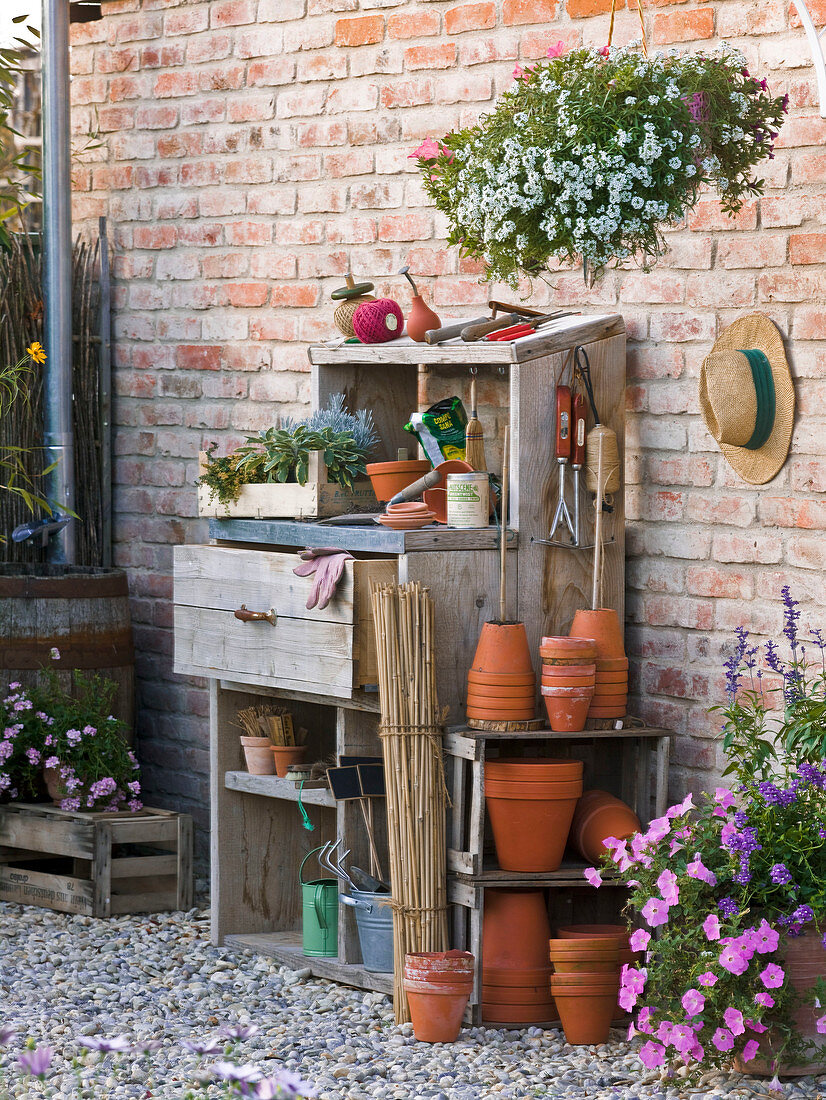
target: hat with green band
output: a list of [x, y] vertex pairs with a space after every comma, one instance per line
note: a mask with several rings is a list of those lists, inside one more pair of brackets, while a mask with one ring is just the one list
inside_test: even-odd
[[781, 334], [770, 319], [763, 314], [755, 313], [736, 321], [723, 332], [702, 364], [699, 397], [702, 414], [709, 431], [719, 445], [722, 453], [734, 470], [750, 484], [763, 484], [773, 479], [784, 464], [790, 447], [794, 419], [795, 401], [794, 387], [786, 358]]

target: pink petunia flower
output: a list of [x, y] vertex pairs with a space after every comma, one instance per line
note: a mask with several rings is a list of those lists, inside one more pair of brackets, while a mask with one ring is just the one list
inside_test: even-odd
[[676, 904], [679, 899], [679, 889], [677, 885], [677, 876], [671, 871], [667, 869], [662, 871], [657, 880], [657, 886], [661, 893], [663, 900], [670, 906]]
[[746, 1026], [751, 1030], [759, 1034], [766, 1033], [767, 1027], [759, 1021], [757, 1021], [750, 1019], [746, 1019], [745, 1022]]
[[723, 1017], [726, 1027], [736, 1036], [743, 1034], [745, 1030], [742, 1012], [732, 1007], [730, 1007], [725, 1010]]
[[683, 1008], [689, 1018], [700, 1014], [705, 1006], [705, 998], [696, 988], [691, 988], [682, 996], [681, 1001]]
[[690, 792], [681, 803], [671, 806], [666, 812], [666, 816], [670, 819], [681, 816], [688, 812], [690, 809], [694, 808], [693, 800], [693, 796]]
[[816, 1029], [819, 1034], [826, 1034], [826, 1014], [816, 1020]]
[[726, 809], [735, 805], [735, 799], [731, 790], [723, 787], [716, 787], [714, 794], [714, 798], [716, 803]]
[[663, 1021], [659, 1026], [656, 1033], [656, 1036], [658, 1040], [667, 1046], [671, 1041], [672, 1034], [675, 1025], [669, 1021]]
[[598, 888], [602, 885], [602, 878], [600, 873], [596, 868], [590, 867], [584, 870], [583, 875], [587, 882], [593, 887]]
[[775, 999], [766, 991], [761, 991], [754, 995], [754, 999], [755, 1003], [767, 1008], [772, 1008], [775, 1004]]
[[514, 79], [518, 80], [523, 78], [524, 74], [524, 71], [518, 63], [513, 70], [513, 75]]
[[717, 983], [718, 979], [714, 973], [710, 971], [706, 971], [698, 977], [697, 982], [704, 987], [712, 987]]
[[721, 966], [732, 974], [739, 975], [743, 974], [748, 968], [748, 960], [744, 955], [740, 949], [733, 944], [729, 944], [724, 948], [719, 957], [719, 961]]
[[554, 45], [548, 48], [547, 55], [550, 58], [557, 58], [562, 56], [567, 52], [567, 48], [563, 40], [558, 40]]
[[646, 1068], [651, 1069], [664, 1063], [665, 1057], [665, 1050], [663, 1046], [650, 1040], [640, 1048], [639, 1056], [643, 1064]]
[[709, 914], [703, 923], [703, 929], [706, 936], [707, 940], [711, 941], [720, 939], [720, 929], [719, 918], [714, 914]]
[[651, 1007], [645, 1006], [639, 1011], [636, 1027], [641, 1032], [650, 1034], [651, 1030], [651, 1026], [650, 1022], [653, 1011]]
[[759, 1042], [755, 1040], [749, 1040], [745, 1045], [742, 1052], [742, 1058], [744, 1062], [752, 1061], [759, 1049]]
[[684, 1055], [690, 1052], [696, 1043], [696, 1035], [692, 1027], [687, 1024], [678, 1024], [673, 1027], [671, 1034], [671, 1043], [680, 1054]]
[[647, 831], [646, 836], [650, 842], [657, 843], [665, 837], [671, 831], [671, 825], [669, 819], [664, 816], [652, 820]]
[[699, 854], [695, 854], [694, 860], [687, 864], [686, 871], [689, 876], [707, 883], [713, 886], [717, 884], [717, 876], [705, 866], [700, 858]]
[[730, 1031], [724, 1028], [717, 1028], [712, 1037], [712, 1042], [718, 1051], [722, 1052], [732, 1050], [734, 1043], [734, 1038]]
[[766, 988], [780, 988], [783, 984], [785, 977], [785, 973], [783, 969], [776, 964], [768, 964], [766, 968], [759, 974], [761, 980]]
[[669, 905], [663, 899], [652, 897], [645, 904], [640, 912], [650, 927], [657, 927], [666, 924], [669, 919]]
[[645, 950], [650, 942], [651, 937], [649, 932], [643, 929], [638, 929], [633, 932], [629, 938], [629, 945], [632, 951], [636, 952]]
[[757, 929], [753, 930], [752, 939], [755, 950], [760, 954], [772, 953], [777, 950], [779, 943], [779, 934], [764, 918]]
[[433, 139], [428, 137], [421, 144], [413, 153], [409, 155], [408, 159], [420, 158], [427, 160], [432, 160], [438, 157], [440, 150], [439, 144]]

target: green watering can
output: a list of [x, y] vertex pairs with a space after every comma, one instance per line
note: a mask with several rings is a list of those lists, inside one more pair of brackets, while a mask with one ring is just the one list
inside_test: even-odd
[[299, 876], [302, 895], [302, 907], [303, 951], [304, 955], [314, 957], [336, 957], [338, 953], [338, 883], [335, 878], [317, 879], [308, 882], [303, 879], [303, 870], [308, 859], [324, 847], [320, 846], [308, 853], [301, 862]]

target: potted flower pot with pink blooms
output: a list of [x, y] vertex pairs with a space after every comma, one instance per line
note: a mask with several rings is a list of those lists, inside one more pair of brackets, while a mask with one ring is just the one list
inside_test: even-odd
[[[719, 1067], [776, 1077], [826, 1072], [826, 664], [826, 640], [817, 628], [805, 642], [798, 633], [799, 606], [784, 588], [785, 628], [789, 657], [784, 661], [776, 644], [750, 646], [747, 631], [738, 630], [736, 647], [726, 665], [728, 701], [718, 709], [724, 717], [723, 740], [730, 762], [720, 786], [695, 800], [691, 795], [629, 839], [608, 838], [605, 862], [630, 888], [631, 950], [645, 952], [644, 961], [622, 968], [619, 1002], [635, 1015], [633, 1028], [641, 1038], [640, 1056], [646, 1068], [687, 1066], [691, 1077]], [[590, 868], [586, 877], [595, 887], [601, 885], [599, 872]]]

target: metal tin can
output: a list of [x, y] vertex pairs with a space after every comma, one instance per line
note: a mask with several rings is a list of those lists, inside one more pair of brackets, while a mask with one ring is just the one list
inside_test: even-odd
[[447, 473], [446, 483], [447, 503], [447, 526], [464, 529], [488, 527], [489, 523], [489, 475], [485, 472], [473, 472], [469, 473]]

